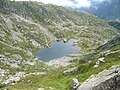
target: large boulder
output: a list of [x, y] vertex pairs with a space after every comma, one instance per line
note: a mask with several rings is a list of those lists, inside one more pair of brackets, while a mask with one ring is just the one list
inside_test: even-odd
[[79, 85], [79, 81], [75, 78], [74, 77], [71, 81], [71, 88], [74, 90], [76, 90], [77, 89]]
[[66, 75], [64, 76], [68, 75], [73, 74], [77, 72], [78, 72], [78, 68], [76, 67], [72, 68], [71, 68], [63, 72], [63, 75]]
[[67, 41], [67, 39], [64, 39], [63, 42], [66, 43]]
[[120, 65], [116, 65], [118, 66], [114, 66], [107, 70], [105, 70], [96, 75], [93, 75], [79, 86], [77, 90], [120, 90]]

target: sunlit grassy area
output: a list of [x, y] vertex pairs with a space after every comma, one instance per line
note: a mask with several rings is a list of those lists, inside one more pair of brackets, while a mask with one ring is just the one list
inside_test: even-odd
[[[99, 67], [98, 68], [94, 68], [93, 65], [94, 65], [96, 60], [91, 61], [93, 62], [87, 63], [89, 62], [83, 63], [78, 63], [75, 65], [79, 67], [79, 72], [75, 74], [66, 76], [63, 75], [63, 71], [67, 69], [68, 68], [73, 67], [72, 65], [65, 68], [61, 67], [57, 69], [50, 70], [48, 73], [49, 74], [44, 75], [40, 75], [36, 76], [37, 75], [31, 75], [26, 77], [22, 80], [16, 84], [14, 85], [10, 85], [6, 87], [10, 90], [12, 90], [14, 88], [18, 90], [34, 90], [32, 89], [36, 90], [40, 87], [42, 87], [46, 89], [47, 90], [51, 87], [55, 90], [70, 90], [70, 83], [71, 79], [75, 77], [76, 78], [80, 81], [78, 82], [82, 82], [84, 81], [89, 77], [94, 74], [96, 74], [105, 69], [107, 69], [114, 65], [120, 64], [120, 50], [119, 52], [112, 54], [111, 54], [106, 57], [105, 58], [105, 63], [101, 63]], [[91, 58], [90, 56], [89, 58]]]

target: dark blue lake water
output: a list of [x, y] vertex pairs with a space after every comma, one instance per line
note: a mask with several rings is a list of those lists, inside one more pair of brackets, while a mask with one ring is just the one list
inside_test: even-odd
[[43, 61], [47, 61], [58, 58], [65, 56], [69, 54], [76, 53], [74, 52], [79, 52], [80, 50], [81, 49], [77, 46], [73, 46], [73, 42], [74, 42], [76, 41], [72, 39], [70, 40], [69, 41], [65, 43], [62, 41], [59, 42], [55, 41], [51, 43], [51, 47], [50, 48], [46, 48], [40, 49], [40, 50], [36, 52], [36, 57], [39, 59]]

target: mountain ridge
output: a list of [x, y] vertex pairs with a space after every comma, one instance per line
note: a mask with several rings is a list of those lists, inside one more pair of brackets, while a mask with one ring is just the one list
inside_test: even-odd
[[94, 5], [89, 6], [91, 7], [85, 8], [87, 7], [80, 8], [80, 10], [83, 10], [93, 14], [105, 20], [109, 20], [107, 21], [112, 20], [120, 20], [120, 12], [119, 14], [120, 8], [120, 1], [118, 0], [105, 0], [101, 2], [95, 1], [90, 2]]

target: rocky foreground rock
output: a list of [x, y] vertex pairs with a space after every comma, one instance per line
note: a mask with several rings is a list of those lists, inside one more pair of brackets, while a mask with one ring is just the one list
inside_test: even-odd
[[73, 67], [75, 68], [71, 68], [63, 72], [63, 75], [68, 76], [66, 75], [75, 74], [77, 71], [78, 73], [78, 67]]
[[79, 86], [77, 90], [120, 90], [120, 65], [116, 65], [118, 66], [112, 66], [110, 69], [106, 70], [103, 71], [96, 75], [93, 75]]
[[80, 85], [78, 80], [75, 78], [74, 77], [71, 81], [71, 87], [73, 90], [77, 89], [79, 85]]

